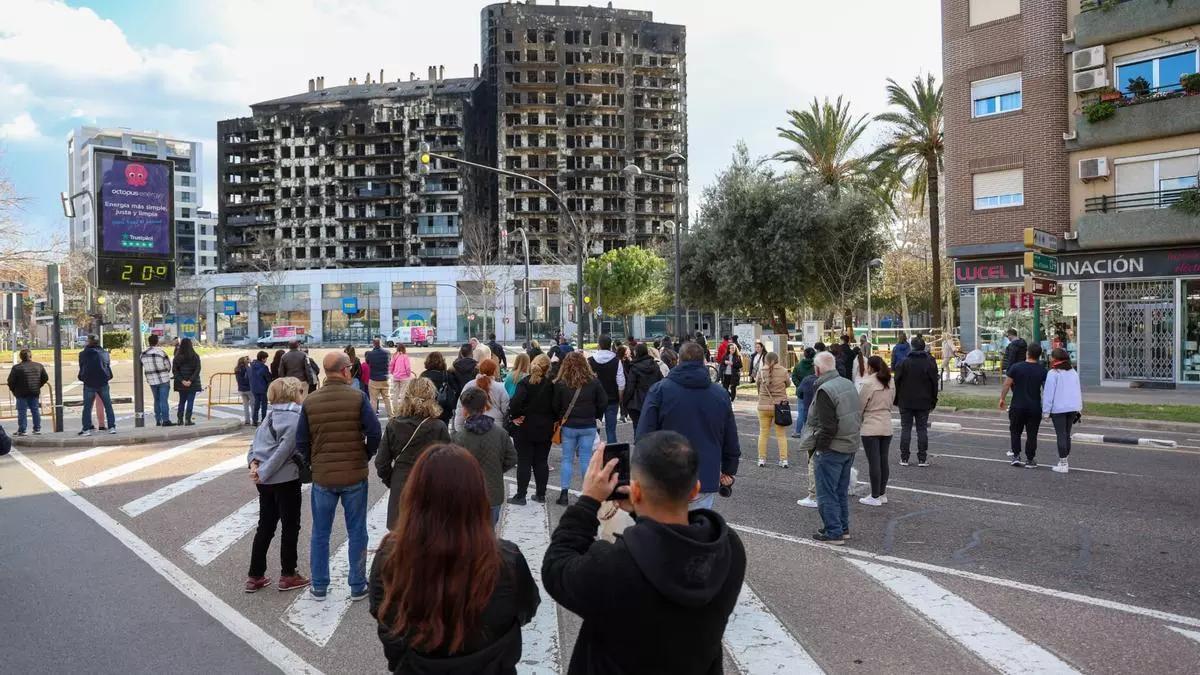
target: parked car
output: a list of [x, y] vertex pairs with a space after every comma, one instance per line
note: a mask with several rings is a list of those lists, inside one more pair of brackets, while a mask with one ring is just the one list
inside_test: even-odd
[[303, 344], [311, 342], [311, 336], [307, 334], [302, 326], [277, 326], [272, 328], [269, 332], [263, 334], [256, 342], [257, 346], [261, 348], [265, 348], [280, 347], [288, 345], [292, 340], [297, 340]]

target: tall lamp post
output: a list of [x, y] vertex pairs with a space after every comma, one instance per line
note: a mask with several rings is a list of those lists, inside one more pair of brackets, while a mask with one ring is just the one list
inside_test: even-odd
[[867, 330], [868, 340], [873, 339], [872, 333], [873, 321], [871, 279], [873, 269], [882, 267], [883, 262], [880, 258], [876, 258], [869, 261], [866, 266], [867, 276]]
[[675, 258], [674, 273], [674, 311], [675, 334], [677, 338], [682, 339], [684, 332], [681, 307], [681, 289], [680, 278], [681, 256], [681, 241], [680, 234], [681, 224], [680, 199], [682, 192], [682, 182], [680, 178], [680, 168], [686, 161], [686, 157], [677, 152], [671, 152], [664, 160], [672, 169], [672, 175], [650, 173], [645, 171], [639, 166], [635, 164], [628, 165], [622, 169], [622, 173], [632, 178], [647, 177], [670, 181], [675, 184], [676, 190], [672, 201], [675, 220], [668, 222], [673, 225]]

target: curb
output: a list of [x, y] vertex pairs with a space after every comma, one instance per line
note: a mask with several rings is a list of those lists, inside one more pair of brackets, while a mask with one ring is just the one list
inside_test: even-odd
[[[1084, 424], [1091, 423], [1102, 425], [1112, 425], [1139, 429], [1159, 431], [1194, 432], [1200, 432], [1200, 423], [1174, 422], [1158, 420], [1146, 420], [1095, 416], [1087, 415], [1084, 419]], [[934, 411], [968, 413], [974, 415], [983, 415], [1000, 418], [1007, 418], [1006, 413], [994, 409], [963, 408], [943, 409], [939, 408]]]
[[1110, 436], [1099, 434], [1073, 433], [1071, 439], [1083, 442], [1090, 442], [1131, 445], [1164, 448], [1173, 448], [1177, 447], [1176, 441], [1159, 439]]
[[99, 434], [88, 437], [80, 437], [71, 432], [65, 432], [57, 437], [52, 434], [41, 436], [13, 437], [14, 446], [20, 449], [65, 448], [85, 448], [89, 447], [138, 445], [192, 439], [235, 432], [244, 426], [240, 419], [221, 419], [197, 423], [194, 427], [170, 427], [165, 429], [153, 427], [116, 434]]

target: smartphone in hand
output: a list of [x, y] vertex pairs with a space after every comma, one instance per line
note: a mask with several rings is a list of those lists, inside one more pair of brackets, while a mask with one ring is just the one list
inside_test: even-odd
[[618, 460], [615, 472], [618, 477], [618, 482], [608, 500], [621, 500], [628, 499], [628, 494], [619, 488], [628, 487], [630, 482], [630, 443], [612, 443], [606, 445], [604, 449], [603, 463], [606, 465], [614, 458]]

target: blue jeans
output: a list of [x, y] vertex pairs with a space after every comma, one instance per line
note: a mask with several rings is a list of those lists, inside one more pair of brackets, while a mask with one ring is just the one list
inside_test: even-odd
[[618, 402], [609, 403], [605, 411], [604, 419], [606, 438], [606, 442], [610, 444], [617, 442], [617, 428], [619, 408]]
[[156, 423], [161, 424], [170, 420], [169, 395], [171, 385], [169, 381], [164, 383], [155, 385], [150, 385], [153, 399], [153, 410]]
[[593, 452], [593, 448], [597, 435], [596, 427], [578, 428], [564, 426], [561, 430], [562, 440], [562, 465], [560, 473], [562, 490], [570, 489], [572, 479], [574, 458], [577, 452], [580, 460], [580, 472], [585, 474]]
[[91, 416], [96, 396], [99, 396], [103, 403], [109, 429], [110, 428], [115, 428], [115, 415], [112, 405], [109, 386], [107, 384], [100, 388], [92, 388], [85, 385], [83, 391], [83, 409], [82, 430], [90, 430], [94, 428], [92, 424]]
[[502, 506], [492, 506], [491, 509], [491, 515], [493, 527], [494, 529], [498, 523], [501, 511]]
[[253, 423], [256, 424], [265, 419], [268, 406], [268, 401], [266, 393], [254, 393], [253, 412]]
[[196, 393], [193, 389], [188, 391], [179, 392], [179, 400], [177, 408], [177, 416], [181, 417], [185, 417], [189, 419], [192, 417], [194, 404]]
[[27, 411], [31, 412], [33, 423], [33, 431], [38, 433], [41, 429], [40, 402], [38, 395], [24, 398], [17, 398], [16, 402], [18, 414], [18, 433], [25, 433], [27, 428]]
[[796, 398], [797, 403], [796, 408], [797, 414], [794, 429], [794, 433], [798, 435], [802, 433], [802, 429], [806, 423], [806, 416], [802, 398], [798, 394]]
[[717, 493], [713, 492], [708, 493], [699, 493], [696, 498], [689, 502], [688, 510], [691, 511], [701, 509], [707, 509], [711, 510], [713, 508], [715, 499]]
[[818, 451], [815, 456], [815, 473], [817, 488], [818, 509], [825, 527], [825, 535], [835, 539], [841, 537], [849, 528], [848, 492], [851, 472], [855, 455], [829, 451]]
[[343, 506], [349, 544], [349, 585], [352, 592], [366, 590], [367, 584], [365, 561], [368, 541], [366, 522], [368, 488], [367, 480], [349, 486], [327, 487], [313, 483], [311, 491], [312, 531], [310, 543], [310, 568], [312, 576], [312, 587], [320, 592], [326, 590], [330, 583], [329, 560], [329, 538], [339, 498]]

